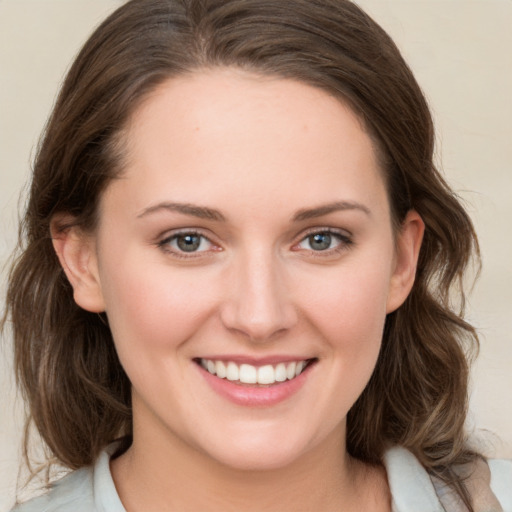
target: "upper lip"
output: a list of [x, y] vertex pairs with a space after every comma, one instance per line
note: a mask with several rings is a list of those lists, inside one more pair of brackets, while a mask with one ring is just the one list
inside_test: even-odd
[[206, 355], [196, 359], [202, 359], [215, 361], [232, 362], [239, 364], [248, 364], [253, 366], [274, 365], [281, 363], [286, 363], [309, 360], [310, 359], [314, 359], [314, 357], [303, 356], [299, 355], [271, 355], [263, 357], [257, 357], [244, 355], [226, 354], [221, 355]]

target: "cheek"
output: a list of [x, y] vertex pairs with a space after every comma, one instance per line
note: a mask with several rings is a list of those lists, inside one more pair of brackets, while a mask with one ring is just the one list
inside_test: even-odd
[[142, 354], [149, 357], [170, 348], [175, 348], [192, 336], [198, 325], [202, 324], [212, 311], [215, 300], [212, 286], [205, 287], [204, 283], [210, 281], [200, 269], [191, 272], [190, 269], [178, 269], [160, 264], [152, 263], [147, 259], [142, 263], [138, 257], [117, 259], [104, 268], [102, 283], [108, 318], [116, 345], [120, 354], [129, 348], [133, 358], [136, 350], [139, 358]]
[[386, 317], [386, 305], [389, 286], [390, 272], [389, 259], [378, 264], [374, 258], [372, 265], [358, 265], [348, 265], [342, 269], [333, 269], [331, 275], [320, 281], [316, 281], [316, 293], [312, 294], [311, 290], [315, 289], [313, 282], [307, 283], [303, 290], [309, 290], [309, 301], [303, 310], [307, 312], [308, 322], [317, 332], [323, 340], [324, 351], [322, 355], [333, 363], [330, 379], [332, 393], [339, 395], [341, 388], [346, 401], [338, 403], [344, 414], [364, 389], [374, 369], [381, 346], [383, 330]]
[[300, 283], [295, 289], [295, 295], [302, 312], [303, 325], [307, 336], [318, 349], [322, 382], [313, 404], [308, 407], [308, 418], [321, 418], [321, 421], [310, 423], [319, 439], [342, 424], [347, 414], [366, 386], [374, 370], [381, 346], [383, 329], [386, 316], [386, 301], [390, 276], [391, 259], [384, 256], [381, 260], [359, 253], [357, 258], [347, 259], [346, 263], [330, 268], [317, 269], [313, 272], [302, 272]]
[[375, 336], [380, 341], [382, 330], [386, 315], [386, 307], [390, 277], [389, 268], [386, 263], [378, 265], [373, 259], [372, 265], [348, 265], [344, 268], [334, 269], [321, 280], [317, 279], [306, 282], [304, 287], [305, 307], [311, 323], [319, 328], [327, 339], [331, 340], [331, 344], [342, 344], [356, 348], [375, 342]]

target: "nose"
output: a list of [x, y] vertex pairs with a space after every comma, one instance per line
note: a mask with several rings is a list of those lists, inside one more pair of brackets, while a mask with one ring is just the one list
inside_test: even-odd
[[282, 262], [275, 255], [264, 253], [264, 251], [255, 251], [250, 254], [240, 258], [230, 270], [229, 280], [226, 284], [227, 288], [227, 299], [224, 304], [221, 313], [221, 319], [226, 328], [242, 334], [251, 341], [265, 342], [275, 338], [275, 336], [292, 328], [297, 323], [297, 313], [290, 295]]

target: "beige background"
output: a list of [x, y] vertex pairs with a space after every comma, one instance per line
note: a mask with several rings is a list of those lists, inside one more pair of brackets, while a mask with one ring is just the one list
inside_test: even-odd
[[[512, 200], [512, 0], [359, 0], [360, 4], [388, 30], [401, 48], [430, 100], [438, 128], [438, 155], [449, 181], [467, 202], [481, 239], [484, 269], [470, 301], [469, 317], [480, 329], [482, 344], [481, 354], [473, 373], [470, 426], [482, 435], [482, 429], [487, 430], [485, 445], [500, 456], [512, 456]], [[72, 58], [93, 27], [121, 2], [117, 0], [0, 0], [0, 232], [0, 265], [4, 263], [15, 242], [18, 196], [28, 175], [30, 159], [62, 78]], [[0, 352], [0, 510], [7, 510], [12, 503], [20, 452], [20, 400], [16, 401], [12, 373], [9, 367], [9, 339]], [[1, 281], [2, 295], [5, 285], [5, 271]]]

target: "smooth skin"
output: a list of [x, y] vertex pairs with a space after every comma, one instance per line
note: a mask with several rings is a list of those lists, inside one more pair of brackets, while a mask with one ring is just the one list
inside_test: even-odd
[[[231, 68], [199, 71], [163, 82], [135, 111], [125, 131], [125, 165], [121, 178], [110, 183], [100, 201], [100, 221], [94, 233], [84, 234], [75, 228], [59, 234], [57, 216], [53, 225], [55, 249], [73, 287], [76, 303], [88, 311], [106, 311], [120, 360], [132, 384], [134, 428], [133, 447], [110, 464], [116, 486], [127, 511], [373, 510], [389, 512], [391, 500], [384, 469], [368, 467], [348, 456], [345, 449], [346, 415], [370, 378], [378, 356], [386, 314], [401, 306], [413, 284], [424, 225], [418, 214], [411, 210], [398, 233], [393, 230], [385, 184], [371, 139], [353, 110], [323, 91], [292, 80], [266, 78]], [[248, 407], [235, 404], [213, 391], [201, 374], [196, 358], [228, 355], [257, 357], [282, 355], [318, 359], [298, 393], [270, 407]]]

